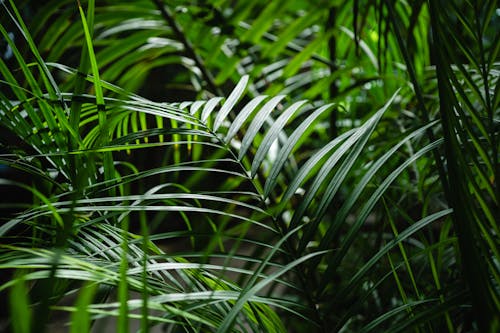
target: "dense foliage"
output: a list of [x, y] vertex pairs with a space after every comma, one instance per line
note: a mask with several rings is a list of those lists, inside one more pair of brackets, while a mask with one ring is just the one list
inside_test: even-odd
[[392, 0], [264, 1], [59, 0], [50, 2], [1, 0], [0, 5], [0, 192], [0, 256], [2, 308], [1, 329], [14, 332], [130, 332], [497, 332], [500, 328], [499, 200], [500, 68], [500, 11], [496, 1]]

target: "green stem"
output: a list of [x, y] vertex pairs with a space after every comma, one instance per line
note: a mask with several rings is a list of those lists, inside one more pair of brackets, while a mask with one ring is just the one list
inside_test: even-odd
[[215, 84], [215, 80], [213, 76], [209, 71], [205, 65], [203, 60], [196, 52], [192, 44], [188, 39], [181, 26], [177, 22], [170, 11], [167, 5], [165, 5], [159, 0], [153, 0], [158, 9], [163, 17], [171, 27], [174, 33], [184, 46], [186, 52], [189, 57], [195, 62], [197, 66], [200, 70], [207, 84], [209, 89], [214, 93], [219, 96], [223, 96], [224, 94], [222, 90]]

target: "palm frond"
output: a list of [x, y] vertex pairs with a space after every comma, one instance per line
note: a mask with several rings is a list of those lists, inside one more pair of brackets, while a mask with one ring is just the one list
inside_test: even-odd
[[[113, 317], [120, 332], [128, 332], [132, 321], [139, 321], [143, 332], [161, 324], [166, 329], [200, 332], [281, 332], [306, 329], [346, 331], [434, 331], [468, 329], [494, 330], [499, 321], [498, 195], [498, 41], [494, 1], [485, 1], [483, 6], [466, 3], [363, 1], [305, 3], [212, 1], [210, 9], [194, 4], [136, 0], [125, 4], [87, 2], [86, 8], [67, 1], [28, 5], [40, 10], [26, 20], [13, 1], [3, 2], [0, 30], [11, 56], [0, 55], [0, 122], [10, 138], [2, 145], [0, 186], [30, 195], [23, 204], [13, 197], [0, 226], [0, 270], [17, 272], [0, 285], [0, 292], [10, 290], [11, 315], [31, 316], [25, 325], [11, 322], [15, 331], [44, 330], [50, 312], [65, 312], [75, 333]], [[147, 88], [158, 74], [162, 77], [159, 91]], [[484, 300], [487, 308], [471, 317], [468, 306], [478, 309]], [[456, 34], [450, 22], [462, 29]]]

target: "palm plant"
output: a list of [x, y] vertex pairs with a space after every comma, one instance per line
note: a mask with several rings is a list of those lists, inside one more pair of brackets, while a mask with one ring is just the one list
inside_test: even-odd
[[[160, 326], [171, 332], [224, 332], [345, 331], [494, 331], [498, 326], [498, 199], [498, 49], [494, 0], [475, 5], [467, 12], [469, 4], [376, 1], [336, 3], [242, 2], [215, 2], [206, 7], [193, 4], [138, 0], [124, 4], [88, 2], [85, 10], [71, 1], [54, 1], [36, 11], [31, 24], [26, 24], [14, 2], [2, 2], [1, 32], [8, 46], [1, 60], [1, 124], [15, 139], [7, 138], [0, 161], [7, 166], [1, 185], [31, 195], [26, 204], [8, 207], [3, 217], [0, 268], [13, 274], [0, 286], [1, 291], [9, 290], [11, 327], [14, 332], [47, 331], [52, 313], [69, 312], [72, 318], [64, 319], [74, 332], [98, 330], [106, 318], [116, 317], [117, 331], [127, 332], [137, 320], [143, 333]], [[147, 87], [157, 73], [166, 74], [164, 92]], [[447, 22], [465, 27], [450, 40]], [[319, 20], [327, 26], [321, 31], [314, 23]], [[328, 100], [308, 103], [304, 98]]]
[[[497, 262], [499, 246], [498, 237], [495, 242], [500, 215], [498, 178], [500, 169], [498, 162], [499, 155], [498, 146], [499, 133], [498, 120], [499, 111], [498, 102], [498, 76], [494, 74], [496, 66], [495, 61], [499, 48], [492, 43], [498, 42], [498, 32], [495, 41], [484, 40], [488, 29], [492, 29], [490, 22], [496, 5], [492, 2], [467, 7], [474, 12], [474, 16], [457, 15], [463, 27], [476, 26], [474, 30], [457, 37], [445, 45], [445, 50], [455, 46], [462, 51], [450, 58], [443, 55], [443, 49], [438, 49], [435, 56], [438, 75], [438, 82], [440, 101], [440, 110], [446, 142], [445, 153], [449, 172], [447, 182], [449, 202], [454, 209], [454, 223], [457, 230], [465, 274], [471, 288], [472, 300], [481, 330], [493, 330], [498, 328], [500, 305], [498, 295], [499, 267]], [[446, 15], [435, 13], [447, 10], [446, 5], [438, 4], [431, 7], [431, 17], [438, 28], [433, 35], [434, 40], [439, 43], [447, 32], [441, 21], [448, 19]], [[466, 39], [473, 39], [475, 47], [465, 48]], [[470, 58], [466, 65], [462, 64], [460, 57]], [[466, 201], [470, 206], [463, 206]]]

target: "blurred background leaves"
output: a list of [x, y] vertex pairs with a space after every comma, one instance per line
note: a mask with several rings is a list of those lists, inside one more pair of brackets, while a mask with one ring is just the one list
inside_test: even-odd
[[[2, 213], [0, 266], [5, 272], [0, 290], [12, 296], [3, 325], [17, 332], [40, 332], [70, 325], [102, 330], [106, 318], [115, 318], [116, 331], [163, 329], [170, 332], [300, 332], [313, 329], [318, 332], [401, 331], [442, 332], [495, 332], [499, 325], [499, 149], [499, 9], [496, 1], [386, 1], [382, 0], [304, 1], [82, 1], [81, 16], [77, 1], [2, 1], [0, 59]], [[27, 325], [11, 325], [18, 317], [35, 316]], [[69, 311], [73, 316], [54, 316]]]

